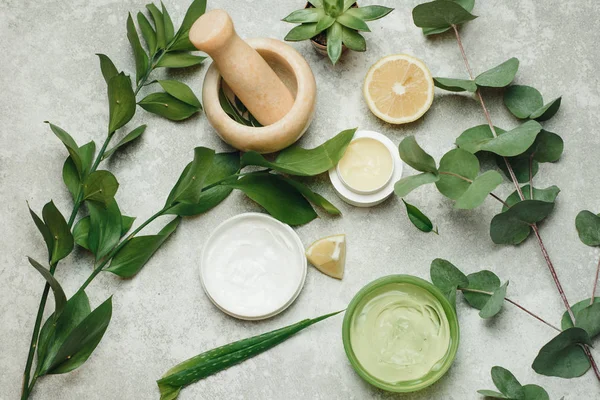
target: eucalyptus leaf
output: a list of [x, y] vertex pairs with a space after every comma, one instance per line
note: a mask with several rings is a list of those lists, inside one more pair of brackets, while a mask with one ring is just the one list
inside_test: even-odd
[[176, 217], [155, 235], [140, 236], [136, 236], [128, 240], [124, 246], [115, 254], [111, 261], [110, 266], [104, 270], [113, 273], [123, 278], [130, 278], [137, 274], [145, 265], [149, 261], [153, 255], [175, 230], [181, 221], [181, 217]]
[[[479, 125], [468, 129], [463, 132], [457, 139], [455, 143], [460, 148], [473, 154], [474, 154], [481, 150], [479, 147], [481, 143], [485, 143], [490, 140], [494, 138], [494, 136], [488, 124], [484, 125]], [[497, 134], [500, 134], [505, 132], [502, 128], [494, 127]]]
[[441, 179], [441, 175], [437, 175], [432, 173], [427, 172], [423, 173], [402, 178], [402, 179], [395, 183], [394, 190], [395, 194], [400, 197], [404, 197], [412, 191], [417, 188], [423, 185], [436, 182]]
[[66, 257], [72, 250], [74, 246], [74, 241], [69, 227], [64, 217], [56, 207], [52, 200], [43, 207], [42, 212], [43, 221], [49, 232], [52, 240], [52, 247], [50, 259], [50, 264], [55, 264], [60, 260]]
[[499, 399], [510, 399], [501, 393], [496, 391], [490, 390], [479, 390], [476, 392], [488, 398]]
[[89, 174], [84, 182], [83, 186], [84, 200], [96, 201], [105, 205], [109, 203], [113, 200], [119, 185], [117, 180], [111, 172], [104, 170], [99, 170]]
[[61, 313], [52, 313], [47, 319], [40, 331], [37, 352], [38, 359], [36, 372], [40, 377], [46, 374], [58, 351], [73, 329], [76, 327], [90, 314], [91, 310], [88, 297], [83, 290], [75, 293], [66, 303], [65, 307]]
[[[478, 290], [493, 293], [501, 286], [501, 282], [497, 275], [488, 270], [484, 270], [467, 275], [468, 283], [467, 289]], [[462, 292], [466, 301], [473, 307], [481, 311], [490, 299], [490, 295], [481, 293], [471, 292], [466, 290]]]
[[[452, 26], [448, 25], [447, 26], [439, 28], [422, 28], [422, 29], [424, 35], [428, 35], [439, 34], [447, 31], [452, 28], [450, 27]], [[451, 0], [458, 4], [462, 6], [462, 7], [470, 13], [473, 9], [475, 0]]]
[[194, 0], [188, 8], [181, 26], [177, 32], [170, 48], [170, 50], [175, 50], [192, 51], [196, 49], [189, 40], [189, 32], [194, 22], [202, 15], [203, 15], [206, 9], [206, 0]]
[[215, 154], [209, 173], [205, 180], [204, 186], [199, 199], [197, 203], [193, 204], [179, 203], [167, 210], [166, 214], [173, 214], [181, 216], [190, 216], [200, 214], [206, 212], [222, 202], [230, 194], [233, 189], [227, 186], [219, 185], [206, 190], [204, 188], [238, 172], [240, 168], [240, 160], [238, 151], [229, 153], [221, 153]]
[[342, 50], [342, 25], [336, 21], [327, 29], [327, 53], [330, 60], [335, 65], [341, 56]]
[[413, 20], [416, 26], [423, 28], [446, 28], [452, 25], [458, 25], [477, 18], [456, 2], [445, 0], [436, 0], [428, 3], [421, 4], [415, 7], [412, 12]]
[[506, 164], [508, 161], [518, 182], [523, 183], [529, 182], [531, 178], [535, 177], [539, 170], [539, 164], [535, 159], [531, 159], [530, 155], [526, 153], [513, 157], [503, 157], [496, 155], [495, 158], [496, 164], [506, 177], [507, 179], [512, 180], [510, 173]]
[[258, 173], [244, 176], [236, 181], [225, 184], [228, 186], [242, 191], [251, 199], [263, 207], [270, 214], [275, 218], [283, 222], [293, 226], [306, 224], [318, 216], [310, 204], [296, 188], [273, 174]]
[[413, 205], [408, 203], [402, 199], [403, 202], [406, 208], [407, 214], [409, 219], [416, 228], [426, 233], [433, 232], [433, 225], [430, 219], [417, 208]]
[[561, 137], [555, 133], [542, 129], [537, 136], [535, 141], [531, 147], [527, 150], [526, 154], [532, 154], [535, 161], [543, 163], [558, 161], [562, 154], [564, 147], [564, 143]]
[[[513, 157], [521, 154], [528, 150], [534, 142], [538, 134], [541, 130], [541, 125], [534, 121], [528, 121], [509, 131], [502, 133], [498, 132], [499, 134], [497, 137], [474, 142], [471, 142], [473, 152], [484, 151], [488, 151], [504, 157]], [[459, 145], [463, 149], [470, 151], [464, 147]], [[457, 138], [457, 144], [459, 143]]]
[[[560, 189], [554, 185], [544, 189], [533, 188], [533, 199], [553, 203], [560, 192]], [[520, 196], [516, 190], [504, 201], [508, 206], [504, 205], [502, 210], [503, 212], [517, 203], [521, 201]], [[524, 197], [526, 201], [531, 199], [530, 195], [531, 191], [530, 189], [530, 185], [526, 185], [521, 188]]]
[[165, 30], [164, 19], [162, 14], [160, 10], [153, 4], [151, 3], [146, 5], [146, 7], [150, 13], [152, 19], [154, 23], [155, 27], [157, 42], [157, 49], [164, 49], [167, 43]]
[[362, 52], [366, 51], [366, 42], [364, 38], [361, 34], [356, 31], [344, 26], [342, 28], [342, 40], [343, 44], [353, 51]]
[[89, 232], [87, 238], [87, 244], [89, 249], [95, 256], [96, 261], [103, 259], [118, 243], [121, 237], [122, 231], [122, 216], [116, 201], [114, 199], [105, 205], [93, 201], [87, 203], [88, 209], [90, 216]]
[[111, 149], [104, 153], [102, 158], [103, 160], [109, 157], [113, 154], [119, 149], [137, 139], [144, 133], [147, 126], [145, 124], [136, 128], [127, 134], [124, 138], [120, 140], [118, 144]]
[[384, 17], [393, 11], [395, 9], [377, 5], [369, 5], [369, 6], [350, 8], [344, 13], [354, 17], [362, 19], [364, 21], [370, 21], [379, 19]]
[[590, 363], [581, 346], [585, 344], [591, 345], [591, 340], [585, 329], [574, 327], [563, 331], [542, 347], [534, 361], [532, 367], [538, 374], [566, 378], [572, 378], [582, 376], [590, 367]]
[[451, 199], [456, 200], [462, 196], [472, 184], [468, 180], [474, 180], [478, 175], [480, 168], [479, 161], [476, 156], [467, 151], [460, 148], [449, 150], [441, 159], [439, 165], [439, 179], [436, 183], [437, 189], [445, 196]]
[[158, 80], [158, 82], [165, 91], [172, 96], [200, 110], [202, 107], [199, 100], [190, 88], [185, 84], [181, 82], [174, 80]]
[[357, 31], [370, 32], [369, 28], [365, 21], [358, 17], [350, 13], [344, 13], [336, 18], [337, 22], [346, 27]]
[[576, 322], [576, 326], [585, 330], [591, 338], [593, 338], [600, 334], [600, 303], [594, 303], [578, 311], [575, 315]]
[[513, 85], [508, 87], [504, 94], [504, 104], [515, 117], [522, 119], [528, 118], [536, 111], [543, 107], [543, 99], [541, 93], [533, 87], [521, 85]]
[[194, 158], [192, 162], [186, 166], [170, 193], [165, 206], [171, 206], [177, 203], [197, 204], [199, 200], [206, 180], [210, 172], [215, 155], [214, 150], [203, 147], [196, 147], [194, 150]]
[[[582, 300], [571, 306], [571, 309], [577, 320], [578, 313], [589, 306], [590, 306], [590, 298]], [[565, 330], [574, 326], [570, 317], [567, 311], [565, 311], [562, 317], [561, 322], [561, 329]], [[600, 297], [594, 297], [593, 304], [600, 304]]]
[[589, 246], [600, 246], [600, 215], [597, 215], [587, 210], [583, 210], [578, 213], [575, 220], [575, 224], [580, 240], [585, 244]]
[[108, 129], [109, 135], [129, 122], [135, 113], [136, 99], [131, 84], [130, 78], [121, 72], [110, 80], [108, 84], [109, 118], [109, 124]]
[[107, 328], [111, 318], [112, 312], [112, 297], [110, 297], [87, 316], [70, 332], [58, 350], [48, 370], [48, 374], [60, 374], [69, 372], [81, 366], [89, 357], [95, 349], [101, 340]]
[[44, 278], [52, 289], [55, 301], [55, 311], [56, 315], [60, 315], [64, 308], [67, 302], [66, 296], [61, 286], [54, 276], [50, 272], [49, 270], [36, 261], [30, 257], [28, 257], [29, 262]]
[[138, 12], [137, 17], [138, 24], [143, 37], [145, 41], [150, 55], [152, 56], [156, 53], [157, 49], [157, 40], [156, 33], [154, 29], [146, 17], [142, 12]]
[[323, 173], [336, 166], [344, 154], [354, 135], [356, 128], [342, 131], [335, 136], [324, 143], [312, 149], [306, 149], [295, 146], [289, 147], [280, 152], [275, 161], [271, 162], [267, 161], [263, 156], [256, 152], [252, 151], [246, 152], [241, 159], [241, 166], [244, 167], [250, 165], [260, 166], [272, 169], [287, 174], [301, 176], [313, 176]]
[[156, 67], [175, 68], [184, 68], [193, 66], [201, 64], [206, 58], [205, 56], [193, 55], [187, 52], [171, 52], [164, 54], [156, 65]]
[[140, 42], [139, 37], [132, 18], [129, 12], [127, 20], [127, 36], [133, 51], [134, 56], [135, 60], [136, 70], [136, 83], [139, 83], [146, 73], [147, 69], [148, 71], [149, 61], [148, 56], [142, 47]]
[[[428, 172], [436, 174], [438, 173], [436, 166], [435, 160], [418, 145], [414, 136], [411, 135], [402, 140], [399, 146], [399, 151], [401, 159], [407, 164], [416, 170], [422, 172]], [[444, 1], [448, 0], [441, 0]]]
[[522, 400], [551, 400], [546, 390], [539, 386], [534, 384], [523, 385], [524, 396]]
[[445, 294], [451, 291], [456, 291], [457, 288], [462, 287], [467, 287], [469, 283], [467, 276], [450, 262], [443, 259], [437, 258], [432, 261], [430, 268], [430, 275], [432, 283], [441, 290]]
[[519, 66], [519, 60], [513, 57], [501, 64], [481, 74], [475, 78], [475, 82], [478, 86], [498, 88], [508, 86], [513, 81]]
[[147, 96], [138, 103], [144, 110], [174, 121], [178, 121], [186, 119], [190, 117], [199, 111], [198, 107], [190, 105], [174, 97], [167, 93], [164, 92], [160, 93], [152, 93]]
[[560, 98], [555, 99], [549, 103], [541, 107], [530, 115], [530, 118], [540, 121], [545, 121], [551, 119], [558, 111], [560, 107], [561, 103], [561, 96]]
[[516, 204], [506, 211], [495, 216], [491, 221], [490, 230], [492, 241], [497, 244], [519, 244], [529, 236], [530, 232], [530, 224], [539, 222], [548, 216], [552, 211], [554, 207], [554, 203], [537, 200], [524, 200]]
[[520, 399], [524, 397], [524, 391], [522, 386], [516, 378], [511, 372], [506, 369], [499, 366], [494, 366], [491, 371], [492, 380], [497, 388], [505, 395], [510, 399]]
[[501, 311], [506, 295], [507, 287], [509, 282], [507, 282], [494, 291], [487, 302], [481, 310], [480, 309], [479, 316], [485, 319], [490, 318], [496, 315]]
[[435, 86], [444, 90], [455, 92], [460, 92], [467, 91], [473, 93], [477, 91], [477, 86], [473, 80], [459, 79], [449, 78], [433, 77]]
[[96, 54], [99, 58], [101, 71], [106, 83], [108, 84], [112, 77], [116, 76], [118, 73], [118, 71], [114, 64], [109, 57], [103, 54], [98, 53]]
[[502, 177], [497, 171], [487, 171], [476, 177], [467, 189], [457, 200], [455, 204], [455, 208], [460, 209], [472, 209], [477, 207], [482, 204], [490, 193], [499, 185], [504, 181]]
[[330, 214], [335, 215], [341, 215], [341, 211], [330, 202], [322, 196], [312, 190], [302, 183], [294, 179], [279, 175], [277, 175], [279, 179], [281, 179], [293, 187], [299, 192], [309, 201], [313, 204], [318, 206], [322, 208]]

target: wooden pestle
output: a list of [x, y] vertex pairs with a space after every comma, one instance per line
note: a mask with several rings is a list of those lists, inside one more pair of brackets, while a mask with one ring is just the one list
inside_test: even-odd
[[234, 29], [230, 16], [224, 10], [216, 9], [203, 14], [193, 25], [189, 34], [190, 41], [196, 48], [208, 54], [216, 64], [222, 77], [226, 83], [252, 114], [262, 125], [270, 125], [284, 117], [292, 108], [294, 101], [292, 94], [273, 70], [259, 54], [259, 53], [238, 36]]

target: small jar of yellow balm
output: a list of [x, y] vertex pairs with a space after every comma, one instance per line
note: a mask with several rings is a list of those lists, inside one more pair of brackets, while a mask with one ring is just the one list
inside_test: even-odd
[[339, 197], [349, 204], [361, 207], [369, 207], [379, 204], [393, 193], [394, 183], [401, 178], [403, 165], [396, 146], [390, 139], [380, 133], [372, 131], [357, 131], [341, 159], [336, 166], [329, 171], [330, 179]]
[[348, 306], [343, 323], [343, 342], [346, 353], [353, 367], [360, 376], [372, 385], [391, 392], [412, 392], [430, 386], [444, 375], [454, 361], [459, 343], [459, 327], [455, 309], [437, 288], [425, 280], [407, 275], [391, 275], [372, 282], [359, 291]]

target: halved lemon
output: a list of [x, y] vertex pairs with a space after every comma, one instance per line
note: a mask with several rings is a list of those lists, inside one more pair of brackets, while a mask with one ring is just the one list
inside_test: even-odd
[[363, 88], [363, 93], [369, 109], [379, 118], [391, 124], [402, 124], [412, 122], [421, 117], [431, 106], [434, 95], [434, 83], [430, 72], [421, 60], [405, 54], [385, 56], [372, 66], [366, 76]]
[[323, 273], [334, 278], [342, 279], [344, 272], [346, 249], [345, 234], [339, 234], [320, 239], [315, 242], [307, 249], [306, 254], [308, 261]]

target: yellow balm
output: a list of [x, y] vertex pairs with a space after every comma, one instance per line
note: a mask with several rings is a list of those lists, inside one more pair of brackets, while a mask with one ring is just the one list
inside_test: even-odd
[[394, 161], [390, 152], [386, 145], [378, 140], [368, 137], [364, 137], [353, 140], [349, 145], [344, 155], [337, 165], [337, 172], [344, 185], [354, 192], [363, 194], [376, 192], [386, 185], [389, 181], [394, 171]]

